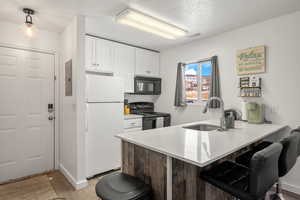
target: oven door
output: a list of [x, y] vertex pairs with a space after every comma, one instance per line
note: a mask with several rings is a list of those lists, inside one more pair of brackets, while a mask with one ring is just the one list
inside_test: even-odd
[[156, 128], [156, 117], [144, 117], [143, 120], [143, 127], [142, 125], [143, 130], [147, 130]]

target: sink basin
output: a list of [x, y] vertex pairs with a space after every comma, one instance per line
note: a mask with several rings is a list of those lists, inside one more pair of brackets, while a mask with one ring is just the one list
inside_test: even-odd
[[213, 131], [218, 129], [219, 128], [221, 127], [213, 125], [207, 124], [195, 124], [197, 125], [186, 126], [182, 128], [195, 130], [202, 131]]

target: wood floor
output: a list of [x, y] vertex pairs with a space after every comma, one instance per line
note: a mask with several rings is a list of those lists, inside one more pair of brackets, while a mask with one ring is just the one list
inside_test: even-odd
[[[95, 193], [95, 186], [100, 178], [95, 178], [89, 181], [89, 186], [83, 189], [79, 190], [74, 190], [61, 173], [56, 171], [57, 172], [52, 172], [45, 175], [41, 175], [14, 183], [0, 185], [0, 200], [98, 200], [98, 199]], [[299, 200], [299, 198], [294, 197], [286, 195], [286, 200]]]

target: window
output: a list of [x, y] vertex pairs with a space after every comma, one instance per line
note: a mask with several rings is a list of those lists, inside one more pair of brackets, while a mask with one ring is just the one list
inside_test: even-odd
[[211, 81], [212, 65], [210, 60], [206, 60], [208, 61], [202, 61], [200, 62], [187, 64], [185, 67], [185, 72], [186, 98], [186, 102], [189, 103], [198, 103], [204, 100], [208, 100]]

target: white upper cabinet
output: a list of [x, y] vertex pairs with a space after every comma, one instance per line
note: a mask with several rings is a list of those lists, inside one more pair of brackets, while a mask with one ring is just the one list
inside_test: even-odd
[[159, 53], [151, 51], [138, 48], [136, 48], [136, 59], [135, 74], [138, 75], [154, 77], [159, 77]]
[[86, 52], [85, 50], [86, 57], [85, 61], [87, 70], [100, 72], [107, 73], [113, 73], [115, 64], [115, 43], [105, 40], [92, 37], [88, 36], [86, 36]]
[[95, 52], [96, 53], [95, 47], [96, 43], [96, 39], [92, 37], [88, 36], [86, 36], [85, 41], [86, 41], [85, 48], [85, 66], [87, 70], [91, 70], [97, 67], [96, 58]]
[[160, 76], [159, 71], [160, 71], [159, 62], [159, 53], [152, 51], [134, 47], [132, 46], [90, 36], [86, 36], [85, 55], [85, 66], [87, 71], [90, 71], [104, 73], [112, 73], [116, 76], [123, 78], [125, 83], [124, 87], [126, 93], [134, 93], [134, 76], [141, 76], [158, 77]]
[[98, 67], [99, 70], [105, 72], [114, 72], [115, 62], [115, 43], [110, 41], [101, 39], [97, 39], [96, 42], [96, 59]]
[[124, 79], [125, 87], [125, 92], [128, 93], [133, 93], [134, 91], [134, 85], [135, 65], [135, 48], [127, 45], [117, 43], [116, 45], [115, 52], [115, 68], [114, 73], [115, 75], [123, 78]]

